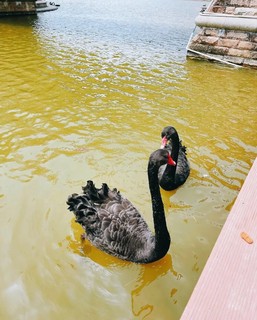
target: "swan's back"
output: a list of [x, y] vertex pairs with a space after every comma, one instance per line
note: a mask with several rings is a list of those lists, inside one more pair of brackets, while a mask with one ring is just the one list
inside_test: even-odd
[[101, 250], [119, 258], [135, 262], [146, 262], [147, 257], [151, 256], [154, 246], [154, 237], [152, 233], [149, 229], [145, 221], [136, 208], [132, 205], [130, 201], [122, 197], [120, 193], [117, 189], [110, 190], [107, 184], [103, 184], [102, 188], [96, 189], [92, 181], [88, 181], [81, 194], [72, 194], [68, 199], [69, 210], [73, 212], [76, 218], [76, 221], [84, 227], [86, 234], [86, 238], [95, 246]]

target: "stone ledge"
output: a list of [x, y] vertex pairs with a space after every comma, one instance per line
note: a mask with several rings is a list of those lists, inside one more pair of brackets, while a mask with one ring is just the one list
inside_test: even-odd
[[257, 18], [252, 16], [251, 17], [247, 16], [218, 14], [204, 12], [204, 13], [197, 14], [199, 15], [195, 18], [195, 24], [199, 27], [204, 28], [204, 27], [208, 28], [212, 28], [230, 30], [242, 31], [251, 32], [257, 32]]

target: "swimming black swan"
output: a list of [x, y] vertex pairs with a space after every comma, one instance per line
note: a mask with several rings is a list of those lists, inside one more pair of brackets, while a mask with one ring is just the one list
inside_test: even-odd
[[171, 126], [166, 126], [163, 130], [161, 134], [162, 140], [162, 147], [170, 152], [172, 159], [176, 162], [176, 166], [171, 166], [166, 164], [160, 167], [158, 176], [160, 185], [164, 190], [168, 191], [173, 190], [184, 184], [188, 177], [190, 173], [190, 166], [188, 160], [186, 156], [186, 147], [182, 145], [181, 141], [179, 140], [179, 136], [175, 128]]
[[67, 201], [68, 209], [74, 213], [77, 222], [82, 225], [85, 230], [85, 237], [97, 248], [121, 259], [137, 263], [149, 263], [160, 259], [166, 255], [170, 245], [170, 236], [166, 224], [165, 214], [158, 181], [158, 171], [160, 166], [164, 164], [175, 165], [167, 150], [163, 149], [159, 149], [151, 154], [148, 163], [148, 178], [151, 197], [155, 234], [153, 234], [137, 209], [132, 205], [130, 201], [123, 197], [117, 189], [110, 190], [107, 184], [103, 183], [101, 188], [97, 189], [92, 181], [88, 181], [86, 186], [82, 187], [83, 193], [70, 195]]

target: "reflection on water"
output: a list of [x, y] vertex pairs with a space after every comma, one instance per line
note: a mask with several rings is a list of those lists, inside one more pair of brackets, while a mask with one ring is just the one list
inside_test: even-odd
[[[4, 18], [0, 20], [1, 49], [0, 54], [0, 105], [2, 113], [0, 130], [1, 160], [0, 206], [1, 238], [0, 252], [1, 256], [0, 311], [0, 319], [64, 319], [79, 318], [110, 319], [179, 319], [182, 312], [253, 161], [257, 154], [256, 71], [185, 60], [185, 48], [194, 25], [194, 19], [203, 4], [197, 1], [127, 1], [122, 6], [114, 0], [103, 1], [62, 0], [61, 6], [57, 11], [33, 17]], [[80, 240], [81, 229], [67, 210], [66, 197], [73, 192], [78, 192], [88, 179], [93, 179], [97, 186], [104, 182], [118, 189], [138, 207], [151, 227], [153, 226], [146, 170], [149, 154], [160, 146], [160, 134], [163, 127], [174, 124], [187, 148], [192, 170], [186, 184], [172, 192], [162, 192], [168, 227], [173, 241], [167, 256], [159, 262], [144, 266], [120, 261], [101, 252]]]
[[[143, 265], [137, 265], [132, 268], [130, 262], [123, 261], [109, 255], [95, 248], [86, 240], [82, 240], [81, 236], [83, 233], [83, 228], [74, 221], [76, 220], [72, 218], [71, 225], [73, 232], [73, 236], [67, 236], [66, 239], [69, 250], [70, 249], [75, 253], [87, 258], [99, 265], [100, 265], [114, 272], [121, 269], [126, 270], [127, 274], [131, 273], [134, 278], [123, 285], [131, 291], [131, 311], [135, 317], [145, 318], [150, 315], [154, 318], [158, 316], [158, 309], [162, 306], [166, 310], [168, 305], [164, 306], [162, 294], [158, 299], [159, 294], [156, 296], [151, 295], [147, 297], [148, 286], [150, 286], [157, 278], [166, 276], [171, 277], [176, 280], [179, 280], [183, 276], [173, 269], [171, 254], [167, 254], [164, 258], [154, 263]], [[178, 288], [172, 288], [170, 296], [176, 295], [177, 289]], [[169, 312], [164, 310], [163, 316], [169, 317]], [[159, 300], [157, 311], [155, 305], [157, 300]]]
[[[148, 287], [151, 288], [152, 283], [161, 277], [166, 277], [173, 278], [175, 281], [180, 279], [181, 275], [176, 272], [173, 268], [171, 255], [167, 254], [163, 259], [155, 263], [147, 265], [142, 265], [141, 268], [140, 273], [137, 279], [136, 288], [131, 291], [132, 305], [132, 310], [135, 317], [146, 318], [149, 314], [153, 319], [158, 318], [161, 313], [163, 318], [169, 318], [170, 314], [169, 308], [170, 302], [170, 297], [176, 293], [177, 289], [175, 288], [169, 289], [171, 292], [169, 297], [168, 291], [165, 300], [163, 297], [163, 292], [158, 292], [158, 295], [154, 296], [149, 293]], [[139, 296], [143, 296], [143, 299]], [[158, 291], [158, 288], [155, 289]]]

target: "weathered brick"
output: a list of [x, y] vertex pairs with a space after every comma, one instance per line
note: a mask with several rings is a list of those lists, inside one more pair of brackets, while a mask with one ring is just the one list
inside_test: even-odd
[[220, 55], [224, 56], [225, 55], [228, 53], [229, 48], [223, 47], [213, 46], [209, 48], [210, 50], [209, 52], [213, 54]]
[[201, 44], [190, 44], [189, 49], [190, 49], [201, 52], [208, 52], [209, 50], [209, 46]]
[[249, 4], [250, 7], [253, 7], [257, 8], [257, 0], [251, 0]]
[[231, 39], [221, 38], [223, 39], [219, 39], [218, 44], [218, 46], [224, 47], [235, 48], [238, 46], [239, 40], [237, 39]]
[[257, 52], [253, 51], [251, 51], [250, 54], [251, 58], [257, 60]]
[[231, 0], [230, 3], [230, 5], [234, 5], [238, 7], [249, 7], [249, 4], [251, 0]]
[[210, 28], [205, 28], [204, 31], [204, 35], [209, 36], [218, 36], [218, 31], [219, 33], [218, 29]]
[[229, 38], [235, 39], [246, 40], [246, 42], [249, 38], [249, 34], [247, 32], [243, 32], [237, 31], [228, 30], [226, 33], [226, 37]]
[[235, 14], [238, 15], [243, 15], [252, 16], [256, 15], [257, 11], [257, 8], [252, 8], [254, 7], [250, 8], [240, 7], [235, 9]]
[[251, 53], [247, 50], [241, 50], [233, 48], [231, 48], [228, 50], [228, 54], [232, 56], [247, 58], [251, 58]]
[[192, 40], [193, 43], [197, 43], [201, 42], [201, 37], [202, 39], [201, 35], [197, 34], [192, 38], [191, 42]]
[[247, 50], [251, 50], [255, 49], [256, 45], [253, 43], [249, 41], [239, 41], [237, 47], [239, 49]]
[[201, 42], [203, 44], [211, 45], [215, 45], [218, 41], [219, 38], [218, 37], [206, 36], [204, 37], [202, 37]]
[[213, 6], [211, 10], [212, 12], [217, 13], [224, 13], [225, 11], [225, 7], [223, 6]]
[[228, 14], [233, 14], [235, 10], [235, 6], [227, 6], [225, 10], [225, 13]]

